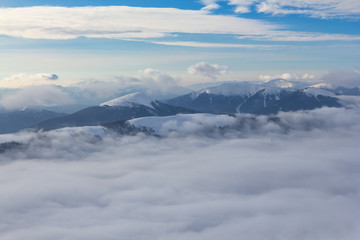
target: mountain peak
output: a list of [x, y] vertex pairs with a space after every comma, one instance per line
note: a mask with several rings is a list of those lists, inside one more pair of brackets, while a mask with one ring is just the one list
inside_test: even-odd
[[120, 97], [119, 97], [103, 103], [98, 106], [102, 106], [119, 107], [131, 107], [135, 105], [142, 105], [146, 106], [150, 108], [153, 108], [152, 102], [154, 102], [154, 100], [147, 96], [140, 93], [132, 93], [134, 94], [130, 94]]

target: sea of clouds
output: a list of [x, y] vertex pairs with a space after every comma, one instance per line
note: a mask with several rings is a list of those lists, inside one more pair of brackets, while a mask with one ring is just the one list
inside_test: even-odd
[[[292, 113], [281, 113], [270, 121], [265, 117], [257, 117], [244, 128], [227, 128], [215, 132], [217, 120], [199, 120], [191, 125], [182, 120], [177, 132], [162, 132], [162, 137], [139, 134], [131, 136], [119, 136], [101, 127], [59, 130], [47, 132], [27, 132], [0, 136], [0, 142], [13, 141], [25, 143], [27, 148], [7, 152], [0, 155], [0, 238], [8, 240], [35, 239], [39, 240], [62, 239], [70, 240], [167, 239], [207, 240], [212, 239], [243, 240], [357, 240], [360, 235], [360, 135], [360, 109], [323, 109]], [[241, 117], [227, 123], [237, 125]], [[211, 134], [203, 134], [211, 129]]]

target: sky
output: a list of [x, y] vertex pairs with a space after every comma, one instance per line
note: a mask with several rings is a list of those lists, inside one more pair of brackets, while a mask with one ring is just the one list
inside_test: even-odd
[[[185, 85], [209, 81], [245, 81], [262, 80], [271, 76], [280, 76], [286, 73], [291, 74], [292, 78], [303, 80], [305, 75], [319, 79], [330, 71], [341, 69], [356, 69], [360, 64], [360, 3], [356, 0], [295, 0], [291, 1], [279, 0], [204, 0], [164, 1], [135, 0], [127, 1], [26, 1], [13, 0], [0, 2], [0, 88], [16, 88], [34, 84], [34, 75], [46, 75], [57, 74], [56, 84], [67, 85], [82, 81], [111, 79], [115, 76], [124, 76], [139, 77], [146, 69], [152, 69], [176, 78], [181, 85]], [[215, 74], [194, 70], [193, 66], [207, 65], [205, 69], [215, 69]], [[22, 81], [13, 79], [19, 79], [19, 75], [23, 76]]]

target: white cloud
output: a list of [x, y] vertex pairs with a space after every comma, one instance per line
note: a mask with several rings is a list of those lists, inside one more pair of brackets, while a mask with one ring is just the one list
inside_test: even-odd
[[64, 105], [73, 103], [71, 97], [66, 93], [57, 87], [49, 85], [45, 85], [41, 86], [32, 86], [21, 89], [4, 96], [1, 96], [0, 102], [0, 106], [6, 109], [17, 109], [26, 107], [45, 106], [49, 106]]
[[[317, 18], [360, 18], [360, 2], [357, 0], [288, 0], [226, 0], [228, 4], [236, 6], [235, 11], [237, 13], [246, 13], [251, 11], [251, 8], [255, 8], [259, 13], [266, 13], [276, 15], [283, 14], [281, 15], [294, 14], [301, 14], [306, 15]], [[209, 10], [211, 10], [211, 6], [220, 0], [214, 0], [212, 1], [202, 1], [205, 5], [209, 6]]]
[[80, 88], [78, 90], [82, 94], [84, 98], [97, 98], [102, 99], [102, 102], [107, 99], [121, 96], [127, 94], [137, 92], [141, 92], [154, 98], [159, 99], [168, 98], [187, 93], [190, 90], [180, 87], [180, 79], [175, 78], [158, 70], [150, 68], [139, 71], [139, 77], [116, 76], [103, 80], [91, 80], [91, 79], [73, 84], [72, 87]]
[[334, 87], [341, 86], [354, 88], [352, 87], [360, 87], [360, 70], [356, 68], [354, 69], [339, 69], [330, 71], [322, 77], [322, 80], [326, 82], [331, 84]]
[[209, 64], [205, 62], [199, 62], [194, 65], [190, 66], [188, 69], [188, 73], [194, 75], [201, 75], [206, 76], [213, 79], [220, 75], [224, 75], [229, 73], [229, 70], [227, 66], [223, 66], [216, 64]]
[[[360, 36], [354, 35], [313, 33], [286, 31], [286, 26], [255, 19], [249, 19], [227, 15], [212, 15], [206, 10], [186, 10], [171, 8], [149, 8], [118, 6], [98, 7], [43, 7], [5, 8], [0, 8], [0, 35], [15, 37], [35, 39], [72, 39], [80, 37], [95, 38], [111, 38], [129, 40], [136, 40], [148, 38], [161, 38], [167, 36], [172, 36], [176, 33], [217, 34], [227, 34], [238, 35], [242, 38], [250, 38], [258, 40], [289, 41], [315, 41], [338, 40], [359, 40]], [[247, 12], [251, 1], [241, 1], [231, 0], [230, 4], [237, 5], [237, 12]], [[203, 1], [208, 4], [206, 9], [213, 9], [218, 7], [215, 1]], [[198, 43], [198, 47], [204, 46], [219, 47], [219, 45], [207, 43]], [[241, 47], [246, 45], [239, 45], [233, 44], [232, 47]], [[182, 42], [182, 45], [190, 44]], [[197, 45], [193, 43], [189, 45]]]
[[293, 79], [293, 76], [289, 73], [283, 73], [285, 74], [275, 75], [260, 75], [259, 78], [260, 80], [267, 81], [279, 78], [287, 80], [289, 80]]
[[140, 73], [140, 79], [142, 86], [145, 86], [150, 94], [156, 92], [168, 93], [175, 89], [179, 86], [179, 80], [175, 79], [171, 76], [167, 74], [163, 73], [162, 73], [158, 70], [150, 68], [146, 68], [148, 69], [141, 70]]
[[170, 8], [148, 8], [117, 6], [112, 6], [108, 7], [79, 7], [75, 8], [57, 7], [4, 8], [0, 8], [0, 34], [15, 37], [42, 39], [70, 39], [79, 37], [102, 38], [117, 38], [121, 39], [136, 38], [145, 38], [162, 37], [174, 33], [206, 33], [229, 34], [252, 34], [265, 33], [271, 30], [277, 30], [279, 26], [258, 20], [239, 18], [232, 16], [208, 15], [206, 11], [185, 10]]
[[[88, 97], [106, 98], [113, 97], [130, 87], [137, 86], [141, 85], [141, 81], [137, 78], [122, 76], [113, 76], [113, 77], [106, 79], [101, 80], [89, 79], [74, 84], [70, 86], [75, 88], [77, 92], [82, 94]], [[95, 96], [92, 95], [95, 94]]]
[[201, 3], [205, 5], [206, 6], [202, 8], [202, 10], [209, 11], [214, 10], [220, 8], [220, 5], [215, 2], [219, 2], [216, 0], [201, 0]]
[[237, 13], [246, 13], [251, 12], [251, 10], [250, 8], [254, 1], [252, 0], [230, 0], [228, 1], [230, 5], [234, 5], [236, 6], [235, 11]]
[[321, 18], [360, 18], [360, 5], [359, 1], [355, 0], [295, 0], [291, 1], [279, 0], [264, 0], [257, 4], [257, 11], [260, 12], [274, 14], [274, 15], [281, 14], [301, 14], [308, 15], [312, 17]]
[[[31, 143], [28, 151], [1, 156], [0, 181], [1, 239], [30, 239], [109, 240], [113, 239], [212, 240], [225, 238], [231, 240], [243, 239], [276, 240], [280, 239], [303, 240], [327, 240], [331, 239], [356, 240], [360, 234], [359, 221], [360, 212], [359, 199], [360, 190], [358, 169], [360, 117], [359, 109], [320, 109], [315, 111], [283, 114], [281, 118], [293, 126], [303, 126], [297, 131], [291, 131], [285, 134], [277, 132], [275, 125], [259, 117], [265, 127], [259, 133], [240, 138], [172, 137], [163, 139], [143, 136], [123, 137], [107, 137], [100, 141], [85, 135], [73, 135], [66, 132], [48, 132], [30, 136]], [[309, 123], [314, 124], [315, 129], [305, 129]]]
[[59, 77], [55, 74], [43, 73], [39, 73], [37, 74], [17, 74], [0, 80], [0, 88], [16, 88], [30, 86], [48, 84], [54, 84]]
[[302, 79], [307, 80], [313, 80], [317, 77], [313, 74], [305, 73], [302, 77]]
[[286, 73], [282, 73], [284, 74], [272, 75], [259, 75], [259, 79], [263, 81], [267, 81], [280, 78], [282, 79], [289, 80], [299, 80], [312, 81], [316, 80], [316, 76], [312, 74], [306, 73], [301, 76], [299, 76], [296, 74]]

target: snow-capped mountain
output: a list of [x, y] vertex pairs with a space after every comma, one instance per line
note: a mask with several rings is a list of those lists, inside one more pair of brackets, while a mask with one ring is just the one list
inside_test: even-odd
[[134, 107], [142, 105], [154, 109], [153, 105], [151, 105], [155, 102], [149, 97], [140, 93], [132, 93], [134, 94], [130, 94], [117, 98], [111, 100], [103, 103], [98, 106], [118, 107]]
[[233, 83], [224, 83], [220, 85], [212, 87], [202, 89], [192, 92], [191, 95], [192, 99], [194, 99], [198, 98], [201, 94], [205, 93], [206, 94], [218, 95], [229, 96], [240, 96], [247, 97], [252, 94], [256, 93], [260, 88], [256, 85], [248, 82], [240, 82], [236, 83], [232, 82]]
[[174, 105], [188, 108], [203, 112], [218, 114], [251, 113], [254, 114], [272, 114], [281, 111], [287, 111], [308, 110], [324, 106], [331, 107], [339, 107], [341, 106], [333, 90], [321, 88], [317, 88], [307, 83], [293, 81], [289, 81], [282, 79], [276, 79], [267, 82], [261, 83], [241, 82], [235, 83], [225, 83], [218, 86], [206, 88], [175, 98], [168, 100], [167, 103]]
[[119, 121], [123, 121], [135, 118], [149, 116], [162, 116], [175, 115], [179, 113], [193, 113], [197, 111], [186, 109], [181, 107], [173, 106], [152, 99], [145, 95], [138, 93], [134, 93], [117, 98], [103, 103], [97, 106], [89, 107], [69, 115], [62, 117], [48, 120], [36, 125], [35, 128], [48, 130], [65, 127], [86, 126], [97, 125]]
[[[13, 132], [33, 126], [36, 129], [41, 129], [48, 130], [66, 127], [89, 126], [101, 125], [143, 117], [156, 116], [170, 116], [182, 113], [186, 114], [193, 113], [228, 114], [247, 113], [262, 115], [271, 114], [275, 114], [280, 111], [288, 112], [286, 111], [309, 110], [322, 107], [338, 107], [345, 106], [349, 102], [354, 102], [352, 98], [359, 98], [352, 95], [360, 95], [360, 91], [357, 87], [352, 89], [341, 87], [332, 90], [329, 85], [289, 81], [282, 79], [277, 79], [262, 83], [254, 82], [228, 82], [215, 86], [205, 88], [162, 102], [153, 99], [140, 93], [133, 93], [106, 101], [96, 106], [88, 107], [68, 115], [44, 114], [37, 113], [40, 117], [33, 117], [27, 113], [23, 116], [18, 115], [21, 113], [13, 113], [15, 117], [13, 121], [9, 114], [7, 115], [0, 115], [0, 133]], [[341, 95], [349, 95], [351, 96], [339, 96]], [[357, 106], [360, 104], [352, 104]]]

